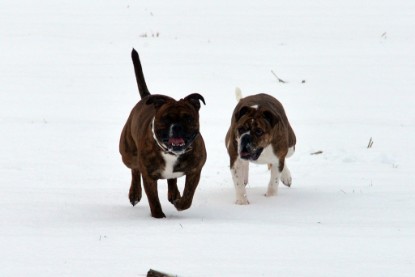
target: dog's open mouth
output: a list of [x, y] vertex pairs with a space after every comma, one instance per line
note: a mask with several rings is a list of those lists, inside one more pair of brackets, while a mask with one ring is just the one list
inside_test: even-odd
[[159, 144], [165, 151], [176, 154], [182, 154], [192, 149], [191, 146], [193, 142], [197, 135], [197, 133], [188, 136], [184, 136], [176, 135], [170, 136], [166, 135], [161, 141], [163, 143]]
[[186, 150], [187, 146], [186, 139], [181, 137], [171, 137], [169, 138], [168, 139], [166, 143], [165, 141], [165, 145], [167, 146], [168, 151], [176, 153], [180, 153]]
[[245, 147], [244, 146], [240, 153], [241, 160], [242, 159], [256, 161], [258, 159], [261, 154], [263, 150], [263, 148], [259, 148], [255, 150], [251, 151], [247, 151], [249, 150]]
[[183, 138], [179, 137], [173, 137], [169, 138], [168, 142], [168, 146], [171, 147], [183, 147], [185, 144], [185, 140]]

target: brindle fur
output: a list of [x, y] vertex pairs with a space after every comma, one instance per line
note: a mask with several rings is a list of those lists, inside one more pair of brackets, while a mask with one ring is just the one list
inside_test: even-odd
[[274, 155], [279, 159], [278, 169], [280, 173], [283, 171], [288, 150], [291, 147], [295, 148], [296, 141], [296, 137], [285, 113], [283, 106], [278, 100], [271, 96], [266, 94], [258, 94], [242, 98], [237, 104], [233, 112], [231, 120], [231, 124], [226, 135], [225, 141], [230, 159], [230, 167], [232, 170], [239, 155], [238, 142], [239, 134], [238, 130], [242, 128], [251, 132], [258, 128], [265, 132], [260, 136], [252, 136], [252, 145], [259, 148], [265, 148], [271, 144]]
[[192, 129], [197, 135], [187, 152], [180, 154], [172, 172], [183, 172], [186, 177], [184, 192], [182, 197], [177, 186], [177, 178], [167, 179], [168, 187], [168, 200], [179, 210], [183, 210], [188, 209], [191, 205], [194, 194], [199, 181], [202, 168], [206, 160], [206, 152], [204, 142], [202, 137], [199, 133], [199, 117], [198, 113], [200, 106], [199, 100], [204, 101], [203, 97], [197, 94], [193, 94], [183, 99], [177, 101], [170, 97], [162, 95], [151, 95], [148, 91], [142, 71], [137, 52], [133, 49], [132, 56], [139, 90], [142, 98], [132, 110], [122, 131], [120, 141], [119, 149], [124, 163], [132, 172], [132, 179], [129, 194], [129, 200], [134, 207], [141, 199], [141, 176], [143, 180], [143, 184], [149, 203], [152, 216], [156, 218], [160, 218], [165, 217], [158, 196], [157, 181], [163, 177], [161, 175], [164, 170], [166, 165], [162, 154], [162, 150], [153, 137], [152, 124], [154, 120], [157, 129], [158, 120], [165, 112], [174, 113], [180, 113], [184, 110], [186, 113], [191, 115], [194, 120], [190, 123]]

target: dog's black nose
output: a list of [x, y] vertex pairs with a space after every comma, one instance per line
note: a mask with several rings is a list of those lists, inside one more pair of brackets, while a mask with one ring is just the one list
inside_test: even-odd
[[252, 138], [251, 135], [247, 134], [246, 134], [242, 136], [241, 139], [241, 145], [248, 145], [252, 142]]
[[171, 128], [171, 129], [173, 132], [174, 133], [178, 133], [182, 132], [183, 128], [180, 124], [173, 124]]

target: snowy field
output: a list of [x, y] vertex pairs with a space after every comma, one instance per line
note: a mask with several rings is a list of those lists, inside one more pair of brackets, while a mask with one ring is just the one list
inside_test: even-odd
[[[415, 269], [415, 4], [413, 0], [284, 1], [279, 0], [199, 1], [136, 1], [2, 0], [0, 4], [0, 223], [0, 276], [144, 276], [150, 268], [183, 276], [413, 276]], [[118, 149], [119, 134], [131, 109], [139, 99], [130, 54], [133, 46], [139, 51], [150, 92], [167, 94], [177, 99], [194, 92], [202, 93], [207, 105], [201, 107], [201, 130], [206, 142], [208, 157], [192, 207], [180, 213], [167, 201], [166, 181], [159, 181], [159, 193], [166, 219], [152, 219], [146, 197], [134, 208], [127, 199], [131, 172], [122, 164]], [[298, 140], [296, 153], [287, 161], [293, 177], [292, 188], [281, 186], [279, 196], [264, 198], [269, 175], [265, 166], [251, 166], [248, 194], [251, 205], [236, 206], [224, 139], [235, 103], [234, 90], [237, 85], [245, 95], [263, 92], [273, 95], [283, 103]], [[278, 83], [271, 70], [286, 82]], [[370, 149], [366, 148], [371, 137], [374, 143]], [[178, 181], [182, 190], [184, 178]], [[309, 155], [318, 150], [323, 154]]]

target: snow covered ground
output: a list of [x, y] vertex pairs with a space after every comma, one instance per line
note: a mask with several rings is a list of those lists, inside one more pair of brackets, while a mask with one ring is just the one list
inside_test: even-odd
[[[415, 92], [415, 2], [410, 0], [286, 1], [277, 0], [201, 1], [137, 1], [2, 0], [0, 4], [0, 269], [0, 276], [144, 276], [150, 268], [186, 276], [412, 276], [415, 271]], [[152, 219], [146, 197], [134, 209], [127, 199], [131, 172], [122, 164], [118, 149], [119, 135], [130, 110], [139, 99], [130, 56], [132, 46], [139, 51], [150, 92], [167, 94], [177, 99], [197, 91], [205, 97], [207, 105], [201, 108], [201, 130], [207, 144], [208, 158], [191, 209], [179, 213], [168, 201], [165, 182], [159, 181], [159, 192], [166, 219]], [[235, 103], [234, 89], [241, 86], [244, 95], [265, 92], [277, 97], [284, 105], [298, 139], [297, 152], [287, 161], [293, 176], [292, 188], [281, 187], [278, 197], [264, 198], [269, 175], [265, 166], [252, 166], [248, 191], [251, 205], [237, 207], [224, 144], [224, 138]], [[278, 83], [271, 70], [288, 83]], [[371, 136], [374, 142], [372, 149], [366, 149]], [[309, 154], [321, 150], [320, 156]], [[182, 189], [184, 179], [178, 179]]]

